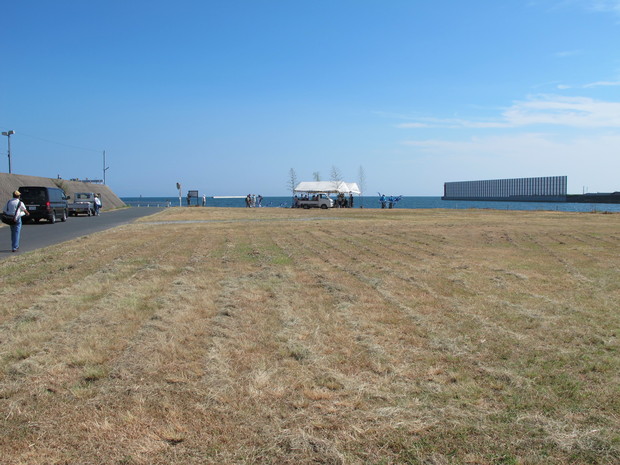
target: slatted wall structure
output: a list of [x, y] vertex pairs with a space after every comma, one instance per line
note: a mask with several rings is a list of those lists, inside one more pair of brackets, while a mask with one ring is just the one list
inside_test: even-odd
[[567, 194], [567, 176], [553, 176], [551, 177], [543, 177], [485, 180], [471, 181], [449, 182], [444, 183], [444, 200], [476, 200], [505, 201], [554, 201], [565, 202]]

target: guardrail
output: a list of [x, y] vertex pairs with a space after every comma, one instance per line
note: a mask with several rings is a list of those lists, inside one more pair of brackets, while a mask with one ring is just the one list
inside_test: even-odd
[[131, 207], [144, 207], [167, 208], [172, 206], [170, 202], [147, 202], [129, 201], [125, 201], [125, 204]]

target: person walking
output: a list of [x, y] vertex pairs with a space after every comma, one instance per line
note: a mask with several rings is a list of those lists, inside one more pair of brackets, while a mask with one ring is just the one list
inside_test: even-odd
[[22, 216], [29, 216], [29, 213], [21, 199], [21, 193], [16, 190], [13, 194], [13, 198], [7, 202], [4, 212], [8, 215], [12, 215], [15, 219], [15, 224], [10, 225], [11, 232], [12, 252], [16, 252], [19, 248], [21, 227], [22, 225]]
[[94, 197], [94, 203], [93, 201], [94, 208], [94, 212], [95, 216], [99, 216], [99, 212], [101, 208], [102, 205], [99, 194], [95, 194]]

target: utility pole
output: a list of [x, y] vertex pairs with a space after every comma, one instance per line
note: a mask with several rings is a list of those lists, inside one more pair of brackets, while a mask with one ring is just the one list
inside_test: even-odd
[[105, 149], [103, 152], [103, 185], [105, 185], [105, 172], [109, 170], [110, 168], [109, 166], [105, 166]]
[[10, 131], [2, 132], [2, 135], [7, 136], [8, 140], [8, 158], [9, 174], [13, 173], [12, 172], [11, 165], [11, 155], [10, 136], [16, 133], [15, 132], [14, 130], [8, 130]]
[[106, 172], [109, 168], [110, 167], [106, 167], [106, 153], [104, 149], [103, 154], [103, 183], [105, 186], [106, 182]]

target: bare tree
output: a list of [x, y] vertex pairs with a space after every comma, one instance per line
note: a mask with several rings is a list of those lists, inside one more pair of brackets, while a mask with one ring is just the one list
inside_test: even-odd
[[294, 190], [298, 183], [296, 172], [292, 167], [289, 171], [289, 179], [287, 185], [287, 186], [291, 191], [292, 195], [294, 195]]
[[363, 194], [365, 190], [366, 186], [366, 177], [364, 169], [362, 165], [359, 166], [358, 177], [359, 186], [360, 192], [361, 202], [361, 206], [363, 209]]
[[341, 172], [336, 166], [332, 165], [331, 172], [331, 181], [337, 182], [342, 181], [342, 174]]
[[313, 177], [314, 181], [319, 182], [320, 180], [320, 173], [318, 171], [314, 171], [316, 172], [313, 172]]

